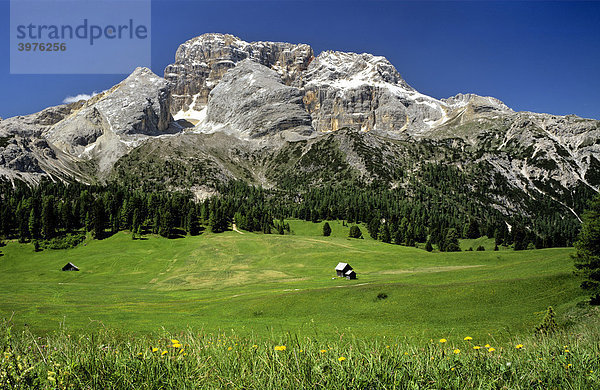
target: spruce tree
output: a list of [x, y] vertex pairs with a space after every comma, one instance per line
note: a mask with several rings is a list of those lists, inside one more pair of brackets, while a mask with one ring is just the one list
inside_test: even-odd
[[349, 233], [349, 237], [354, 238], [360, 238], [362, 237], [362, 233], [359, 227], [355, 225], [353, 225], [350, 229]]
[[328, 222], [325, 222], [323, 226], [323, 236], [327, 236], [326, 237], [330, 236], [332, 231], [330, 226]]
[[390, 243], [391, 241], [391, 235], [388, 223], [386, 221], [381, 227], [380, 232], [380, 237], [383, 243]]
[[444, 241], [444, 248], [446, 252], [455, 252], [460, 251], [460, 248], [458, 240], [458, 232], [453, 228], [449, 228]]
[[427, 240], [427, 241], [425, 245], [425, 250], [429, 252], [432, 252], [433, 251], [433, 247], [430, 240]]
[[573, 257], [577, 272], [583, 279], [581, 287], [591, 294], [590, 304], [596, 305], [600, 305], [600, 194], [597, 194], [590, 202], [588, 207], [583, 215], [583, 221], [578, 241], [574, 245], [576, 249], [576, 253]]
[[465, 237], [470, 239], [474, 239], [480, 237], [480, 232], [479, 225], [476, 219], [471, 219], [465, 230]]

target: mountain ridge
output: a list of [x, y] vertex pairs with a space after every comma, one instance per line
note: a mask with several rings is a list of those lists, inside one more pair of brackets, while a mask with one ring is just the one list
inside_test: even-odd
[[[309, 45], [277, 42], [247, 42], [228, 34], [206, 34], [184, 42], [177, 50], [174, 63], [165, 68], [164, 79], [141, 67], [114, 87], [86, 101], [52, 107], [34, 114], [0, 120], [0, 175], [12, 180], [23, 180], [34, 184], [46, 176], [56, 180], [75, 180], [88, 183], [118, 181], [140, 187], [152, 183], [174, 191], [198, 187], [211, 194], [218, 184], [235, 179], [270, 188], [323, 185], [354, 181], [367, 184], [377, 182], [391, 188], [406, 187], [427, 163], [451, 165], [464, 172], [480, 172], [494, 180], [472, 176], [472, 180], [489, 183], [490, 192], [481, 204], [501, 210], [505, 214], [531, 215], [537, 198], [550, 197], [575, 218], [580, 218], [580, 193], [597, 192], [600, 185], [600, 121], [576, 117], [514, 111], [496, 98], [463, 93], [441, 100], [422, 94], [408, 84], [388, 59], [375, 55], [325, 51], [316, 56]], [[170, 173], [160, 168], [167, 162], [178, 167]], [[495, 193], [494, 185], [507, 190]]]

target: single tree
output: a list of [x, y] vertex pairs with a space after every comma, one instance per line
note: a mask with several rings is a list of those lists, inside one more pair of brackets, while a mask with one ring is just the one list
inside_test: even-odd
[[433, 251], [433, 247], [430, 240], [427, 240], [427, 241], [425, 245], [425, 250], [429, 252], [432, 252]]
[[581, 287], [591, 294], [590, 304], [596, 305], [600, 305], [600, 193], [593, 198], [583, 216], [583, 221], [578, 241], [574, 245], [576, 249], [576, 253], [573, 257], [577, 272], [583, 279]]
[[391, 241], [391, 233], [389, 228], [389, 224], [387, 222], [383, 224], [382, 224], [380, 228], [380, 232], [379, 236], [383, 243], [390, 243]]
[[466, 227], [465, 232], [465, 237], [470, 239], [474, 239], [480, 237], [480, 230], [479, 225], [476, 219], [471, 219]]
[[458, 232], [453, 228], [449, 228], [445, 238], [444, 247], [445, 251], [448, 252], [456, 252], [460, 251], [460, 248], [458, 240]]
[[349, 233], [349, 237], [354, 238], [360, 238], [362, 237], [362, 233], [359, 227], [355, 225], [353, 225], [350, 229]]
[[323, 226], [323, 236], [327, 236], [326, 237], [330, 236], [332, 231], [330, 226], [328, 222], [325, 222]]

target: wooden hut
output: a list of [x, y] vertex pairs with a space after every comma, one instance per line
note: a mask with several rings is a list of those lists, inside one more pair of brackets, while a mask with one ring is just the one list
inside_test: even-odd
[[350, 269], [344, 274], [345, 278], [350, 280], [352, 279], [356, 279], [356, 274], [354, 270]]
[[62, 269], [62, 271], [79, 271], [79, 268], [70, 262], [69, 261]]
[[346, 272], [353, 269], [352, 268], [348, 263], [339, 262], [335, 269], [338, 277], [345, 277]]

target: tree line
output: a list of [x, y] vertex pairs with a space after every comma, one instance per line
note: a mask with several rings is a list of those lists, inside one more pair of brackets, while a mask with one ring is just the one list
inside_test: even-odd
[[168, 237], [199, 234], [204, 228], [216, 233], [226, 231], [234, 222], [239, 229], [269, 234], [290, 232], [285, 218], [296, 218], [315, 222], [338, 219], [353, 224], [365, 223], [368, 235], [383, 242], [413, 246], [417, 242], [428, 242], [444, 251], [459, 250], [457, 243], [459, 238], [494, 237], [497, 245], [514, 245], [515, 249], [537, 248], [571, 245], [577, 234], [579, 226], [546, 213], [529, 220], [520, 216], [507, 217], [494, 208], [481, 206], [476, 200], [463, 199], [459, 203], [433, 192], [415, 193], [411, 196], [401, 189], [390, 189], [384, 186], [326, 185], [301, 191], [266, 189], [234, 181], [217, 186], [217, 195], [205, 200], [196, 200], [192, 191], [142, 191], [115, 184], [101, 185], [90, 185], [42, 180], [37, 186], [31, 186], [21, 182], [0, 181], [0, 234], [5, 238], [16, 238], [23, 242], [34, 240], [47, 240], [77, 232], [89, 232], [93, 238], [101, 239], [122, 230], [131, 231], [133, 237], [150, 233]]

